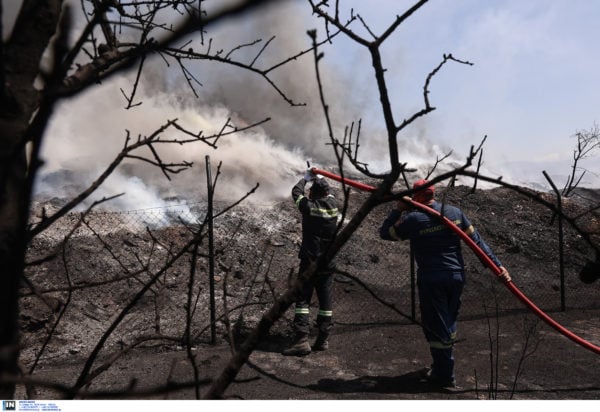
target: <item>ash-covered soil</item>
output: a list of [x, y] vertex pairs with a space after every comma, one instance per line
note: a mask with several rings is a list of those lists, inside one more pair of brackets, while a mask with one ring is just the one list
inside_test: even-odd
[[[94, 378], [85, 388], [89, 396], [167, 399], [195, 399], [194, 373], [198, 373], [200, 396], [221, 371], [231, 355], [230, 339], [239, 344], [296, 274], [301, 220], [290, 198], [271, 205], [241, 205], [215, 219], [215, 328], [211, 328], [208, 238], [203, 238], [193, 261], [193, 253], [177, 254], [201, 226], [188, 218], [190, 212], [200, 221], [206, 212], [200, 205], [187, 211], [184, 219], [171, 216], [171, 224], [166, 227], [137, 214], [92, 214], [65, 242], [61, 242], [78, 220], [78, 215], [69, 216], [33, 240], [28, 258], [31, 263], [53, 252], [53, 258], [29, 266], [21, 292], [22, 369], [41, 384], [28, 393], [19, 385], [19, 398], [47, 399], [64, 396], [50, 386], [67, 387], [77, 381], [87, 365]], [[377, 230], [393, 204], [386, 204], [375, 209], [337, 257], [338, 267], [354, 278], [338, 276], [335, 283], [334, 328], [329, 350], [301, 358], [281, 356], [280, 351], [291, 342], [293, 308], [271, 328], [268, 339], [261, 343], [226, 394], [227, 398], [266, 399], [600, 399], [600, 356], [572, 342], [534, 316], [466, 249], [467, 281], [459, 325], [459, 342], [456, 346], [456, 373], [460, 389], [450, 394], [434, 390], [419, 380], [419, 372], [430, 363], [428, 348], [419, 325], [418, 302], [412, 303], [409, 244], [380, 241]], [[469, 187], [460, 186], [439, 192], [445, 200], [462, 208], [511, 273], [515, 285], [558, 322], [596, 345], [600, 345], [600, 280], [587, 284], [579, 280], [579, 270], [596, 255], [583, 238], [587, 233], [598, 246], [600, 234], [599, 210], [583, 214], [600, 203], [600, 192], [586, 189], [563, 201], [565, 214], [575, 219], [585, 234], [575, 231], [564, 221], [564, 280], [560, 277], [559, 226], [551, 211], [522, 194], [501, 188], [471, 192]], [[352, 191], [347, 217], [358, 208], [365, 194]], [[556, 202], [551, 194], [535, 194], [550, 202]], [[191, 327], [187, 330], [188, 307], [192, 307]], [[161, 270], [166, 262], [172, 262], [168, 270]], [[93, 362], [87, 360], [97, 352]]]

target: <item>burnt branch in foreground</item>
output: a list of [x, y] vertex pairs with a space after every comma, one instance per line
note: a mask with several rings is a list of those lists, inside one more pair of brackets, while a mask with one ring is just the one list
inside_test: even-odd
[[[143, 286], [123, 308], [103, 334], [99, 340], [86, 361], [84, 366], [71, 390], [75, 393], [90, 383], [93, 378], [97, 376], [96, 371], [91, 370], [101, 350], [110, 336], [111, 336], [118, 326], [137, 304], [140, 300], [165, 273], [180, 259], [184, 256], [193, 251], [193, 248], [200, 243], [204, 233], [203, 229], [208, 223], [208, 217], [206, 215], [199, 228], [191, 239], [184, 244], [178, 251], [169, 254], [169, 257], [161, 268], [157, 270]], [[226, 208], [230, 209], [255, 192], [256, 186], [235, 203]], [[184, 341], [190, 342], [190, 340], [183, 339]], [[188, 338], [192, 335], [189, 333]]]
[[[545, 199], [539, 194], [531, 190], [502, 181], [502, 177], [495, 178], [483, 175], [479, 173], [463, 169], [457, 172], [457, 175], [466, 176], [488, 182], [511, 190], [543, 206], [553, 213], [554, 216], [558, 216], [570, 225], [583, 239], [596, 253], [600, 253], [600, 245], [593, 237], [594, 233], [585, 230], [576, 222], [583, 216], [580, 214], [573, 216], [566, 215], [559, 207], [558, 205]], [[593, 208], [585, 212], [587, 213], [597, 208]]]
[[[179, 173], [184, 170], [189, 169], [194, 164], [185, 161], [174, 163], [163, 163], [160, 154], [153, 148], [158, 145], [181, 145], [195, 143], [203, 143], [216, 148], [215, 142], [221, 137], [226, 136], [256, 127], [270, 119], [265, 119], [242, 128], [225, 131], [225, 127], [230, 127], [228, 120], [222, 130], [215, 134], [204, 136], [202, 132], [194, 133], [179, 124], [177, 119], [172, 119], [147, 136], [140, 136], [134, 141], [131, 137], [131, 133], [127, 131], [123, 148], [106, 168], [89, 187], [73, 198], [51, 216], [47, 216], [40, 222], [30, 229], [28, 234], [29, 238], [33, 238], [51, 226], [59, 219], [79, 205], [100, 187], [112, 174], [125, 159], [135, 159], [158, 167], [170, 181], [170, 175]], [[170, 129], [174, 129], [190, 137], [186, 138], [164, 138], [163, 135]], [[150, 148], [153, 158], [132, 154], [143, 148]]]
[[[387, 128], [392, 170], [382, 178], [375, 191], [368, 196], [346, 226], [337, 233], [333, 243], [326, 252], [310, 265], [305, 272], [301, 273], [290, 288], [279, 298], [274, 303], [262, 317], [257, 325], [229, 361], [203, 398], [208, 399], [221, 399], [225, 391], [240, 371], [260, 342], [266, 338], [270, 329], [296, 301], [304, 285], [314, 279], [333, 259], [375, 207], [391, 200], [390, 194], [393, 186], [400, 176], [403, 169], [398, 161], [397, 144], [397, 133], [431, 110], [427, 96], [429, 83], [431, 79], [447, 61], [452, 60], [467, 64], [454, 58], [450, 55], [445, 55], [442, 63], [427, 76], [424, 96], [426, 108], [404, 121], [400, 127], [396, 127], [393, 117], [384, 76], [385, 71], [379, 50], [381, 43], [376, 40], [375, 42], [364, 42], [371, 54]], [[335, 138], [323, 89], [320, 78], [319, 60], [324, 56], [317, 52], [316, 39], [316, 30], [311, 30], [307, 33], [313, 42], [314, 59], [316, 71], [317, 85], [329, 135], [337, 162], [340, 174], [343, 178], [343, 163], [345, 151], [339, 149], [339, 139]], [[351, 38], [359, 42], [356, 35], [337, 20], [331, 17], [311, 1], [313, 11], [335, 26]], [[432, 180], [432, 183], [450, 178], [470, 166], [474, 158], [481, 148], [481, 145], [476, 151], [473, 147], [464, 165], [446, 174], [443, 174]], [[403, 20], [399, 19], [386, 31], [386, 38]], [[344, 204], [347, 205], [349, 193], [342, 180], [342, 189], [345, 195]], [[399, 199], [411, 191], [398, 194]], [[364, 168], [359, 170], [366, 175]], [[409, 16], [416, 9], [411, 9]]]
[[[169, 52], [177, 51], [177, 62], [197, 60], [187, 42], [190, 35], [198, 35], [203, 47], [205, 29], [227, 19], [243, 17], [275, 1], [269, 0], [245, 0], [229, 4], [219, 4], [210, 15], [205, 13], [203, 0], [161, 0], [141, 2], [81, 0], [79, 13], [83, 18], [83, 27], [73, 23], [72, 7], [59, 0], [44, 1], [24, 0], [11, 37], [0, 49], [2, 57], [0, 65], [0, 102], [3, 108], [11, 108], [0, 115], [0, 134], [5, 138], [0, 146], [0, 217], [0, 255], [4, 269], [0, 289], [2, 296], [0, 357], [1, 371], [16, 375], [19, 355], [19, 288], [24, 275], [27, 249], [33, 239], [83, 202], [96, 190], [124, 159], [133, 159], [156, 166], [167, 179], [193, 165], [189, 161], [166, 162], [157, 148], [158, 144], [169, 143], [180, 145], [185, 141], [170, 141], [159, 136], [139, 138], [137, 144], [127, 136], [125, 147], [117, 157], [91, 185], [52, 216], [46, 216], [33, 227], [29, 226], [33, 187], [39, 168], [43, 163], [40, 153], [47, 128], [55, 113], [57, 103], [129, 70], [134, 71], [130, 89], [122, 91], [128, 109], [140, 104], [136, 98], [141, 90], [142, 72], [147, 70], [153, 55], [166, 60]], [[208, 49], [203, 57], [221, 64], [233, 65], [249, 72], [259, 73], [263, 82], [275, 90], [289, 105], [295, 102], [269, 75], [277, 69], [295, 61], [295, 57], [286, 58], [271, 67], [255, 71], [269, 41], [251, 61], [233, 61], [230, 56], [223, 58], [220, 52]], [[228, 123], [213, 140], [190, 132], [190, 142], [202, 141], [215, 147], [219, 138], [236, 131]], [[0, 391], [5, 399], [12, 399], [16, 387], [1, 381]], [[49, 56], [50, 68], [40, 69], [40, 61], [45, 50]], [[181, 68], [192, 86], [196, 77], [182, 63]], [[93, 362], [93, 358], [85, 367], [79, 384], [84, 382]], [[134, 150], [143, 146], [150, 152], [141, 156]], [[171, 21], [173, 13], [185, 16], [180, 22]], [[41, 88], [33, 87], [36, 78], [42, 78]], [[69, 285], [66, 290], [70, 293], [75, 289]], [[169, 126], [176, 127], [174, 120]], [[297, 57], [309, 51], [302, 51]]]
[[249, 335], [234, 353], [225, 367], [204, 395], [203, 399], [221, 399], [228, 386], [233, 382], [240, 370], [246, 363], [251, 353], [255, 350], [259, 343], [266, 338], [270, 329], [283, 315], [297, 300], [305, 283], [317, 276], [319, 267], [324, 267], [325, 260], [319, 259], [320, 264], [313, 262], [307, 270], [299, 275], [293, 286], [286, 291], [281, 297], [277, 299], [264, 315], [261, 318], [257, 326], [251, 331]]

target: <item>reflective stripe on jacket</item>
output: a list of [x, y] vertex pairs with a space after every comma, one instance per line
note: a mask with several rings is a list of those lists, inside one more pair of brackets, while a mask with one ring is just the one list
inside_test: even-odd
[[[390, 213], [380, 229], [380, 237], [387, 240], [401, 240], [410, 239], [415, 255], [419, 270], [427, 272], [436, 271], [464, 271], [464, 263], [461, 248], [461, 242], [459, 237], [442, 223], [438, 218], [419, 210], [413, 210], [403, 215], [396, 209]], [[441, 213], [469, 235], [475, 242], [494, 262], [497, 266], [501, 266], [500, 262], [472, 225], [470, 221], [459, 208], [435, 201], [429, 206]], [[397, 226], [393, 225], [402, 217], [401, 223]]]
[[304, 195], [306, 181], [302, 179], [292, 188], [292, 197], [295, 203], [302, 215], [302, 243], [300, 248], [299, 257], [304, 258], [315, 259], [322, 254], [333, 241], [336, 230], [338, 213], [337, 202], [334, 196], [330, 194], [324, 197], [317, 199], [311, 199]]

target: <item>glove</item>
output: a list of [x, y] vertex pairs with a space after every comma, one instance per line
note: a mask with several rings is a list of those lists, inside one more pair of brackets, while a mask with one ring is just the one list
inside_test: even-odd
[[312, 181], [315, 177], [311, 169], [307, 169], [307, 170], [304, 175], [304, 177], [303, 177], [306, 182], [308, 182]]

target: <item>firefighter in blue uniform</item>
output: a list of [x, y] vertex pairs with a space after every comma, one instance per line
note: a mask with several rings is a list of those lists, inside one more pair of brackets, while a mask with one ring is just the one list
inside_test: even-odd
[[[423, 330], [430, 347], [432, 364], [426, 375], [427, 381], [441, 388], [455, 388], [453, 345], [456, 339], [457, 321], [465, 278], [464, 264], [459, 236], [446, 227], [439, 219], [420, 210], [411, 210], [410, 203], [399, 201], [396, 208], [390, 212], [380, 229], [380, 238], [393, 241], [410, 239], [411, 245], [417, 264], [417, 282]], [[427, 205], [441, 213], [468, 234], [471, 238], [502, 271], [498, 278], [502, 281], [511, 281], [510, 275], [459, 208], [445, 204], [441, 204], [434, 199], [434, 186], [429, 184], [427, 180], [419, 180], [412, 185], [416, 191], [413, 196], [414, 201]]]
[[[325, 179], [314, 175], [309, 169], [292, 190], [292, 198], [302, 215], [302, 241], [299, 253], [300, 262], [299, 273], [303, 273], [313, 261], [326, 251], [329, 246], [333, 242], [337, 226], [338, 211], [336, 198], [330, 193], [330, 187]], [[332, 261], [325, 271], [318, 273], [312, 282], [308, 282], [302, 291], [300, 300], [296, 302], [295, 309], [294, 323], [295, 337], [293, 345], [283, 351], [283, 355], [294, 356], [306, 356], [313, 350], [321, 351], [328, 349], [328, 339], [332, 325], [332, 297], [334, 265]], [[319, 304], [317, 319], [318, 335], [314, 344], [311, 349], [308, 339], [310, 329], [309, 316], [310, 303], [313, 295], [313, 291], [316, 291]], [[312, 180], [308, 195], [305, 197], [305, 185]]]

